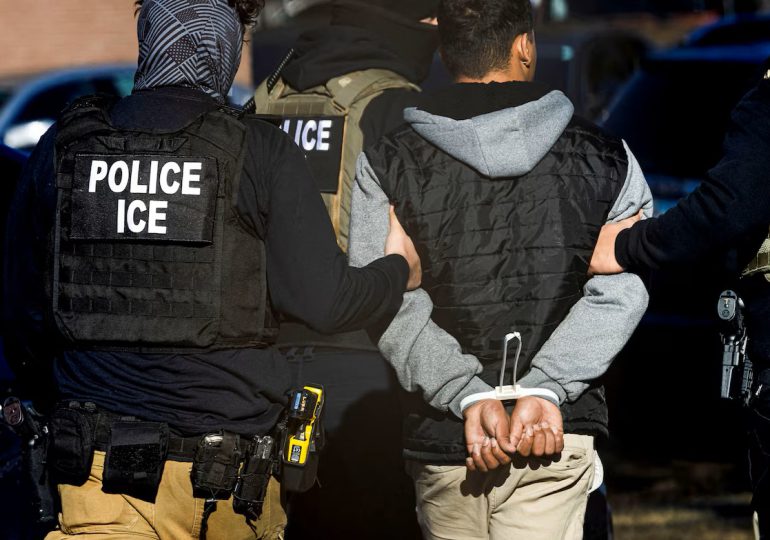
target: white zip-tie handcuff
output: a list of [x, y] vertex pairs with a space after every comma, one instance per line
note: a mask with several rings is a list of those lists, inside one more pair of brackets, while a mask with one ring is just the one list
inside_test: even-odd
[[[557, 404], [559, 400], [558, 396], [553, 391], [543, 388], [525, 388], [517, 384], [517, 372], [518, 362], [522, 346], [522, 339], [519, 332], [513, 332], [506, 335], [504, 339], [504, 346], [499, 385], [491, 391], [472, 394], [462, 399], [460, 405], [461, 411], [464, 411], [467, 407], [479, 401], [487, 399], [496, 399], [502, 401], [515, 400], [524, 397], [532, 396], [547, 399]], [[508, 344], [512, 339], [517, 339], [518, 343], [513, 370], [513, 385], [503, 385], [507, 358]]]

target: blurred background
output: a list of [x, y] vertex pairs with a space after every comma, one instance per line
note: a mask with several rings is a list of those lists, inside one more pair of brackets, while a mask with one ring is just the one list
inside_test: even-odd
[[[536, 0], [538, 59], [538, 79], [566, 92], [579, 112], [627, 141], [642, 165], [654, 194], [658, 214], [695, 188], [720, 155], [720, 147], [731, 108], [761, 74], [762, 65], [770, 55], [770, 0]], [[638, 331], [605, 378], [613, 438], [600, 446], [616, 539], [753, 539], [742, 413], [739, 405], [719, 399], [721, 348], [716, 321], [716, 302], [721, 291], [735, 284], [721, 263], [691, 268], [686, 274], [661, 273], [650, 276], [651, 307]], [[82, 0], [67, 2], [0, 0], [0, 47], [4, 52], [0, 65], [0, 212], [5, 213], [17, 177], [29, 151], [68, 102], [81, 95], [102, 92], [124, 95], [131, 91], [137, 51], [133, 0]], [[247, 46], [230, 103], [244, 104], [257, 84], [272, 72], [302, 30], [328, 23], [326, 0], [270, 0]], [[24, 498], [18, 496], [18, 440], [3, 428], [0, 434], [0, 539], [36, 538], [37, 531], [26, 521]], [[0, 358], [0, 387], [4, 393], [13, 392], [13, 375]], [[437, 58], [427, 88], [449, 83]]]

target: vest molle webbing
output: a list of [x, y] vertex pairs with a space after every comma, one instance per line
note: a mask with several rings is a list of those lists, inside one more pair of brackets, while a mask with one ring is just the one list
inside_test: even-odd
[[202, 115], [184, 129], [171, 133], [115, 129], [108, 121], [109, 99], [89, 98], [77, 101], [62, 117], [57, 136], [57, 223], [52, 241], [54, 256], [49, 283], [54, 319], [64, 339], [80, 348], [102, 348], [149, 352], [167, 352], [263, 346], [273, 341], [275, 333], [267, 299], [264, 243], [243, 228], [234, 208], [245, 146], [245, 126], [233, 112], [222, 109]]

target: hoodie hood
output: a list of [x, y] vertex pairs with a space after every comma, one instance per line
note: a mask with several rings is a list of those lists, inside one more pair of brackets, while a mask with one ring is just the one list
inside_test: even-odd
[[550, 150], [572, 119], [574, 108], [571, 102], [562, 92], [555, 90], [548, 91], [530, 83], [459, 84], [452, 87], [443, 95], [433, 96], [438, 102], [437, 109], [451, 109], [451, 102], [462, 103], [462, 96], [480, 103], [465, 102], [465, 110], [484, 103], [510, 106], [462, 119], [462, 114], [449, 117], [426, 111], [423, 107], [405, 109], [404, 118], [420, 136], [450, 155], [488, 177], [497, 178], [520, 176], [531, 171]]
[[141, 90], [171, 86], [180, 86], [201, 90], [223, 104], [233, 82], [240, 63], [243, 38], [243, 27], [235, 10], [224, 0], [145, 0], [138, 17], [137, 28], [139, 47], [138, 67], [135, 77], [134, 90]]
[[399, 24], [386, 24], [380, 19], [378, 32], [367, 29], [364, 21], [359, 21], [359, 26], [338, 24], [310, 30], [301, 35], [294, 47], [298, 56], [283, 69], [282, 76], [295, 90], [304, 91], [315, 86], [325, 84], [331, 79], [356, 71], [371, 69], [386, 69], [401, 75], [411, 82], [419, 84], [429, 75], [439, 36], [433, 27], [417, 23], [411, 25]]

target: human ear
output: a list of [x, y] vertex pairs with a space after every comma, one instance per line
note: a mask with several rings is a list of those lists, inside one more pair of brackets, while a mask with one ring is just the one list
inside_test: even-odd
[[521, 65], [525, 72], [534, 70], [536, 59], [534, 36], [532, 32], [518, 35], [514, 41], [512, 55]]

